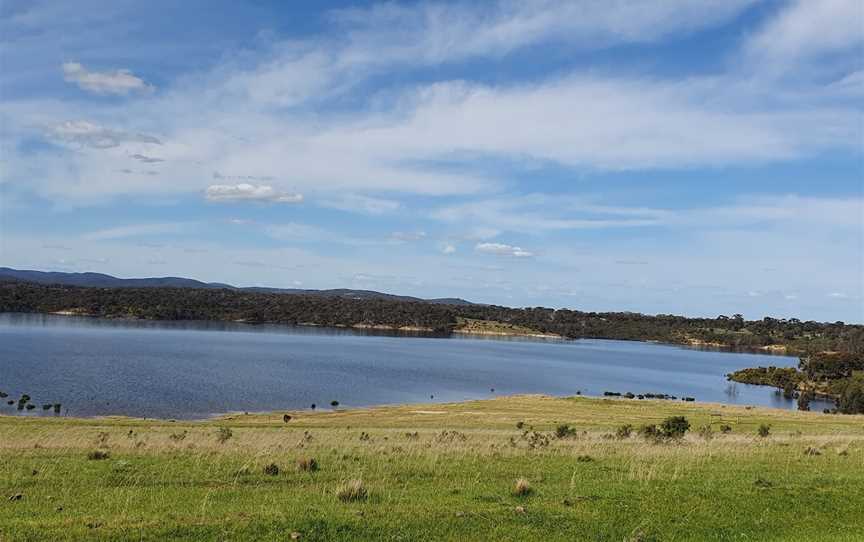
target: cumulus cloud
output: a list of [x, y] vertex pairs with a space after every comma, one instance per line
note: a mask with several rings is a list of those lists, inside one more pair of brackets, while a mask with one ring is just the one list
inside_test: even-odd
[[519, 247], [501, 243], [480, 243], [475, 246], [475, 250], [481, 253], [521, 258], [528, 258], [535, 255], [531, 252], [523, 249]]
[[440, 248], [442, 254], [449, 255], [454, 253], [457, 251], [456, 246], [450, 243], [444, 243]]
[[77, 121], [67, 121], [55, 125], [50, 129], [49, 134], [53, 139], [72, 145], [100, 149], [114, 148], [127, 143], [135, 143], [161, 145], [162, 143], [158, 138], [149, 135], [113, 129], [87, 121], [79, 120]]
[[269, 185], [257, 185], [246, 183], [241, 183], [234, 185], [210, 185], [205, 192], [205, 197], [208, 201], [221, 202], [251, 201], [256, 202], [287, 203], [300, 203], [304, 199], [302, 194], [282, 192], [278, 191]]
[[65, 81], [76, 84], [81, 89], [98, 94], [107, 94], [126, 95], [132, 92], [151, 91], [153, 87], [149, 85], [142, 79], [136, 76], [126, 69], [121, 69], [110, 72], [100, 72], [87, 70], [82, 64], [75, 62], [66, 62], [62, 66]]

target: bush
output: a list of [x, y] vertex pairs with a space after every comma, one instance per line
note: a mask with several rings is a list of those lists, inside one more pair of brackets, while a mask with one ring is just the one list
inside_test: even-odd
[[87, 457], [88, 460], [104, 460], [110, 458], [110, 454], [108, 451], [98, 450], [88, 452]]
[[621, 426], [616, 430], [616, 437], [620, 439], [625, 439], [630, 437], [633, 429], [633, 426], [629, 424], [625, 424]]
[[368, 496], [368, 492], [364, 485], [362, 480], [358, 479], [354, 479], [343, 483], [338, 486], [336, 493], [337, 498], [342, 502], [346, 502], [366, 500]]
[[858, 375], [847, 380], [843, 385], [837, 401], [837, 411], [844, 414], [864, 414], [864, 375]]
[[664, 420], [660, 426], [660, 430], [664, 438], [682, 438], [690, 428], [690, 424], [686, 418], [682, 416], [673, 416]]
[[277, 476], [280, 471], [279, 467], [274, 462], [263, 467], [263, 474], [271, 476]]
[[763, 438], [768, 437], [770, 434], [770, 425], [762, 423], [758, 428], [757, 431], [758, 436], [762, 437]]
[[732, 428], [730, 425], [726, 424], [722, 424], [721, 426], [720, 424], [720, 432], [723, 434], [727, 434], [732, 432]]
[[229, 440], [233, 437], [233, 431], [229, 428], [225, 427], [221, 427], [217, 430], [216, 437], [217, 441], [221, 444], [223, 444]]
[[657, 440], [660, 436], [660, 431], [656, 425], [643, 425], [639, 427], [637, 433], [642, 437], [651, 440]]
[[562, 424], [557, 426], [555, 433], [557, 438], [565, 438], [573, 436], [577, 433], [576, 429], [571, 427], [566, 424]]
[[518, 478], [515, 482], [512, 492], [513, 496], [522, 497], [530, 495], [532, 492], [532, 488], [529, 481], [524, 478]]

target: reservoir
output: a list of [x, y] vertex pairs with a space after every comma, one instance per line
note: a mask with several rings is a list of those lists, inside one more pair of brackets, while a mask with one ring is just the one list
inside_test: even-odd
[[[796, 366], [796, 357], [701, 350], [685, 347], [626, 341], [414, 336], [375, 334], [350, 330], [209, 322], [151, 322], [48, 315], [0, 314], [0, 390], [10, 395], [0, 405], [1, 414], [54, 415], [41, 409], [43, 403], [62, 403], [64, 416], [121, 415], [166, 418], [201, 418], [233, 411], [266, 411], [309, 408], [314, 402], [319, 408], [330, 408], [331, 401], [339, 401], [340, 408], [400, 403], [456, 401], [526, 393], [602, 396], [606, 391], [637, 394], [654, 393], [694, 397], [697, 401], [794, 408], [794, 401], [785, 400], [770, 388], [728, 383], [724, 375], [740, 368], [759, 366]], [[5, 402], [27, 393], [37, 409], [20, 412]], [[833, 405], [815, 401], [811, 408], [820, 410]]]

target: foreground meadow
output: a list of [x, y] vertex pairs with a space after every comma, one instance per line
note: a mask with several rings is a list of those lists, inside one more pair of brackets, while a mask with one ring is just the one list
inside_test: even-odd
[[[690, 403], [517, 396], [482, 401], [315, 412], [233, 415], [206, 421], [0, 417], [0, 540], [382, 540], [595, 540], [599, 541], [698, 540], [864, 540], [864, 416], [842, 416]], [[683, 439], [657, 443], [636, 434], [638, 426], [658, 423], [670, 416], [685, 416], [693, 428]], [[770, 426], [767, 437], [757, 435], [759, 426]], [[629, 437], [621, 426], [634, 426]]]

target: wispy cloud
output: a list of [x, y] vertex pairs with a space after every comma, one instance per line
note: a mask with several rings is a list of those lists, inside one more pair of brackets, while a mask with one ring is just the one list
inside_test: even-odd
[[400, 201], [354, 194], [346, 194], [337, 197], [325, 199], [317, 202], [319, 206], [335, 209], [372, 215], [381, 215], [397, 211], [401, 206]]
[[56, 140], [74, 145], [102, 149], [114, 148], [126, 143], [136, 143], [162, 145], [160, 139], [149, 135], [108, 128], [88, 121], [80, 120], [76, 121], [67, 121], [54, 125], [48, 134]]
[[139, 153], [134, 153], [130, 157], [141, 162], [150, 164], [164, 162], [165, 160], [160, 158], [147, 156]]
[[65, 81], [75, 84], [84, 90], [98, 94], [107, 94], [126, 95], [132, 92], [147, 92], [152, 91], [153, 87], [149, 85], [142, 79], [134, 75], [130, 70], [122, 69], [106, 72], [99, 72], [86, 69], [82, 64], [75, 62], [66, 62], [62, 66]]
[[519, 247], [501, 243], [480, 243], [475, 246], [475, 250], [480, 253], [491, 254], [501, 256], [507, 256], [519, 258], [529, 258], [535, 255], [531, 252], [523, 249]]
[[244, 201], [278, 203], [301, 203], [304, 199], [302, 194], [295, 194], [277, 191], [271, 185], [255, 185], [247, 183], [241, 183], [236, 185], [210, 185], [205, 192], [205, 197], [208, 201], [219, 202], [233, 202]]
[[188, 223], [152, 223], [150, 224], [136, 224], [116, 227], [98, 230], [87, 233], [82, 236], [83, 240], [96, 241], [122, 239], [134, 237], [154, 235], [177, 234], [188, 232], [191, 228], [192, 224]]

